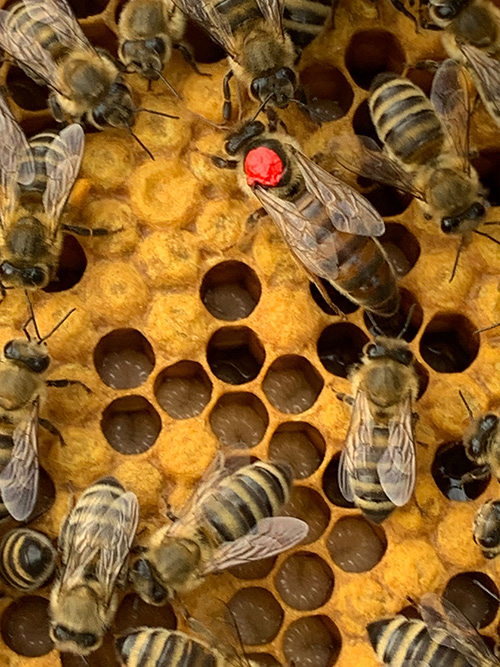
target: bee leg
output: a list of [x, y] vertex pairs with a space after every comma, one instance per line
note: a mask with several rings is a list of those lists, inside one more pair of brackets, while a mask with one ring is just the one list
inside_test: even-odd
[[422, 69], [432, 71], [436, 71], [439, 67], [441, 63], [437, 61], [430, 59], [419, 61], [413, 65], [407, 65], [408, 69]]
[[340, 392], [336, 394], [337, 399], [342, 401], [343, 402], [344, 402], [351, 407], [353, 407], [355, 402], [355, 398], [342, 392]]
[[62, 446], [65, 446], [66, 444], [62, 435], [58, 429], [48, 420], [44, 418], [39, 418], [38, 420], [39, 424], [53, 435], [59, 439]]
[[321, 279], [310, 272], [306, 270], [310, 278], [320, 293], [322, 297], [328, 306], [338, 315], [345, 320], [346, 316], [344, 312], [339, 309], [333, 302], [330, 297]]
[[415, 23], [416, 31], [419, 32], [419, 23], [416, 17], [406, 8], [401, 0], [391, 0], [391, 4], [393, 5], [396, 10], [400, 12]]
[[63, 388], [72, 385], [78, 385], [82, 387], [88, 394], [92, 394], [92, 390], [82, 382], [77, 380], [65, 379], [59, 379], [57, 380], [47, 380], [46, 383], [47, 386], [52, 387]]
[[273, 133], [277, 131], [279, 126], [282, 128], [284, 132], [289, 133], [285, 124], [278, 116], [275, 110], [267, 106], [266, 110], [266, 114], [268, 122], [268, 127], [269, 131]]
[[486, 464], [485, 465], [479, 466], [473, 470], [469, 472], [464, 474], [461, 479], [461, 483], [462, 485], [476, 481], [483, 480], [489, 477], [491, 473], [490, 466]]
[[54, 94], [50, 94], [48, 100], [48, 105], [51, 112], [55, 120], [60, 123], [64, 123], [66, 119], [63, 111]]
[[224, 97], [223, 112], [223, 118], [225, 121], [229, 121], [231, 117], [232, 113], [231, 93], [230, 88], [230, 80], [234, 74], [232, 70], [229, 70], [225, 76], [223, 82], [223, 93]]
[[217, 168], [224, 169], [231, 169], [233, 170], [237, 168], [239, 163], [237, 160], [229, 160], [216, 155], [208, 155], [213, 163]]
[[63, 224], [62, 227], [63, 230], [80, 236], [92, 237], [97, 236], [103, 236], [116, 233], [123, 230], [123, 228], [112, 230], [104, 228], [95, 228], [91, 229], [83, 226]]
[[187, 63], [198, 75], [203, 76], [210, 77], [213, 76], [209, 73], [205, 73], [199, 70], [196, 63], [192, 52], [189, 46], [183, 43], [174, 44], [174, 48], [178, 50], [181, 54]]
[[165, 514], [168, 519], [174, 523], [178, 521], [179, 517], [173, 512], [172, 507], [168, 502], [165, 509]]

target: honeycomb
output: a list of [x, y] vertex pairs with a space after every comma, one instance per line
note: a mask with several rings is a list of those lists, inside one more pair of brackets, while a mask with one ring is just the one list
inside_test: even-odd
[[[500, 334], [494, 330], [477, 336], [474, 331], [499, 319], [498, 248], [486, 238], [474, 236], [463, 251], [455, 280], [448, 282], [458, 245], [423, 218], [416, 202], [390, 188], [371, 185], [362, 190], [386, 219], [387, 231], [382, 240], [401, 277], [403, 316], [416, 303], [406, 336], [416, 356], [421, 383], [417, 437], [418, 478], [414, 498], [379, 527], [371, 525], [340, 494], [336, 479], [339, 459], [350, 411], [334, 394], [349, 391], [348, 372], [374, 327], [362, 312], [333, 291], [331, 297], [347, 314], [346, 321], [333, 314], [295, 262], [273, 224], [264, 217], [250, 238], [244, 223], [258, 207], [255, 199], [239, 189], [235, 173], [217, 170], [206, 153], [222, 154], [224, 132], [195, 115], [220, 123], [222, 79], [227, 68], [220, 50], [191, 25], [188, 33], [200, 68], [211, 77], [197, 76], [176, 52], [167, 74], [185, 102], [176, 105], [160, 80], [150, 87], [136, 75], [128, 77], [141, 106], [180, 115], [179, 121], [141, 113], [135, 130], [156, 157], [152, 162], [131, 138], [118, 131], [89, 132], [83, 166], [66, 214], [71, 221], [120, 231], [100, 240], [66, 238], [58, 279], [34, 299], [39, 330], [46, 332], [72, 307], [77, 310], [49, 341], [53, 362], [51, 377], [82, 380], [93, 391], [89, 396], [80, 386], [49, 390], [46, 415], [62, 432], [67, 446], [41, 431], [41, 492], [30, 524], [55, 539], [64, 516], [84, 487], [110, 472], [137, 494], [141, 508], [140, 537], [161, 524], [166, 499], [178, 510], [219, 446], [236, 456], [290, 461], [298, 480], [287, 512], [305, 519], [311, 529], [305, 542], [287, 553], [209, 579], [182, 603], [201, 620], [210, 616], [216, 599], [225, 601], [236, 618], [247, 654], [264, 665], [293, 664], [297, 667], [372, 667], [378, 664], [364, 634], [366, 623], [398, 612], [427, 590], [443, 592], [491, 637], [496, 637], [499, 604], [484, 589], [497, 593], [500, 559], [486, 563], [472, 539], [472, 517], [482, 501], [499, 495], [497, 480], [459, 487], [458, 478], [469, 466], [460, 442], [468, 417], [457, 391], [461, 389], [475, 412], [499, 407]], [[322, 127], [292, 105], [281, 116], [308, 153], [330, 169], [336, 166], [329, 146], [341, 134], [373, 134], [366, 99], [370, 82], [381, 70], [405, 73], [428, 93], [433, 73], [415, 67], [420, 60], [445, 58], [438, 32], [420, 31], [388, 1], [340, 0], [334, 24], [304, 52], [300, 65], [301, 78]], [[110, 633], [101, 649], [84, 659], [54, 651], [47, 632], [48, 587], [24, 597], [7, 588], [0, 600], [0, 665], [7, 667], [116, 666]], [[490, 195], [489, 221], [497, 219], [500, 202], [500, 133], [480, 104], [472, 119], [471, 143], [477, 150], [474, 162]], [[46, 107], [46, 92], [5, 62], [0, 72], [14, 110], [28, 135], [53, 125]], [[116, 51], [116, 22], [122, 0], [69, 0], [92, 42]], [[129, 591], [123, 594], [113, 632], [144, 624], [173, 628], [183, 622], [178, 607], [149, 607]], [[24, 295], [10, 291], [0, 309], [0, 341], [17, 335], [27, 315]], [[381, 324], [389, 334], [397, 333], [400, 322]], [[14, 524], [5, 521], [1, 535]]]

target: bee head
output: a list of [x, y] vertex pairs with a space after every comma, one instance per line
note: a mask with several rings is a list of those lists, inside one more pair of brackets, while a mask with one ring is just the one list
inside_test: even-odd
[[49, 272], [47, 267], [39, 266], [19, 267], [5, 259], [0, 265], [0, 282], [5, 287], [18, 287], [32, 290], [37, 289], [41, 289], [49, 283], [50, 279]]
[[464, 436], [463, 441], [466, 453], [469, 459], [478, 463], [486, 462], [492, 440], [496, 433], [498, 425], [499, 419], [494, 413], [488, 413], [473, 422]]
[[364, 357], [369, 360], [382, 359], [391, 359], [405, 366], [410, 366], [414, 359], [414, 355], [404, 340], [393, 339], [379, 336], [372, 341], [366, 344], [363, 350]]
[[482, 505], [475, 516], [473, 535], [475, 543], [483, 550], [484, 557], [490, 559], [494, 558], [498, 553], [498, 549], [500, 545], [500, 502], [489, 500]]
[[36, 341], [29, 341], [22, 339], [14, 339], [9, 341], [5, 344], [3, 352], [4, 358], [25, 366], [31, 371], [35, 373], [42, 373], [46, 371], [50, 364], [50, 358], [47, 347], [44, 343], [40, 344]]
[[101, 102], [94, 107], [92, 114], [95, 123], [100, 127], [110, 126], [110, 127], [130, 129], [134, 125], [135, 119], [136, 109], [132, 99], [130, 91], [127, 85], [117, 78], [111, 86], [108, 93]]
[[141, 557], [134, 562], [129, 576], [138, 595], [148, 604], [160, 606], [166, 603], [170, 596], [168, 591], [159, 580], [159, 577], [155, 567], [147, 558]]
[[297, 77], [294, 71], [287, 66], [263, 76], [253, 79], [250, 89], [253, 97], [262, 103], [269, 103], [272, 107], [285, 108], [294, 96], [297, 85]]
[[453, 216], [446, 217], [441, 220], [441, 229], [444, 233], [449, 234], [456, 233], [463, 230], [464, 226], [468, 225], [463, 223], [473, 223], [474, 228], [482, 220], [486, 213], [485, 205], [479, 201], [474, 201], [463, 213]]
[[57, 649], [63, 652], [69, 652], [82, 655], [86, 655], [94, 651], [101, 645], [103, 637], [107, 629], [107, 624], [104, 616], [106, 611], [94, 592], [89, 586], [84, 585], [73, 589], [64, 595], [53, 594], [51, 606], [51, 621], [49, 633]]
[[171, 54], [171, 46], [166, 44], [165, 40], [159, 37], [155, 37], [150, 39], [140, 40], [127, 40], [121, 45], [119, 53], [120, 58], [126, 67], [134, 70], [140, 73], [146, 78], [150, 80], [157, 80]]

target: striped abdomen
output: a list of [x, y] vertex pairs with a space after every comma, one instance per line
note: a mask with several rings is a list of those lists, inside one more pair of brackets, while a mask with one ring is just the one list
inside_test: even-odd
[[219, 0], [215, 5], [217, 11], [225, 17], [229, 23], [232, 32], [235, 36], [240, 29], [247, 29], [247, 23], [263, 19], [262, 15], [255, 1], [256, 0]]
[[235, 540], [245, 535], [262, 519], [276, 515], [288, 500], [292, 481], [291, 470], [286, 466], [261, 462], [257, 462], [242, 468], [223, 480], [200, 507], [200, 513], [205, 524], [204, 528], [209, 534], [211, 539], [216, 545]]
[[[28, 11], [23, 2], [20, 2], [13, 5], [9, 8], [9, 15], [6, 22], [6, 30], [11, 33], [20, 32], [24, 35], [30, 35], [30, 39], [34, 39], [39, 43], [41, 47], [47, 50], [55, 61], [67, 55], [68, 49], [63, 45], [54, 29], [48, 24], [34, 19], [29, 15]], [[35, 78], [33, 70], [27, 72], [30, 77], [43, 82], [41, 78], [37, 76]]]
[[219, 661], [209, 647], [179, 631], [174, 631], [157, 628], [140, 628], [127, 635], [121, 637], [116, 640], [116, 648], [121, 661], [128, 667], [186, 667], [215, 667]]
[[44, 585], [53, 573], [55, 566], [56, 552], [50, 540], [43, 534], [27, 528], [20, 528], [7, 533], [4, 537], [0, 546], [0, 574], [7, 584], [17, 589], [25, 591], [34, 590]]
[[[389, 667], [399, 667], [412, 664], [430, 667], [470, 667], [470, 664], [465, 657], [455, 650], [432, 640], [423, 621], [415, 619], [410, 620], [398, 614], [395, 618], [373, 622], [367, 626], [368, 636], [379, 660]], [[443, 631], [443, 640], [446, 636]]]
[[430, 101], [420, 88], [407, 79], [390, 73], [385, 73], [375, 78], [369, 101], [371, 116], [379, 138], [394, 155], [403, 162], [410, 165], [424, 165], [439, 156], [442, 150], [444, 141], [444, 132], [440, 121]]
[[[47, 131], [39, 134], [30, 139], [29, 143], [34, 160], [35, 168], [35, 177], [32, 183], [29, 185], [20, 186], [20, 199], [24, 203], [22, 198], [29, 200], [41, 200], [47, 184], [47, 176], [46, 161], [47, 153], [52, 143], [57, 136], [57, 133]], [[21, 174], [23, 170], [23, 161], [21, 161], [19, 167]]]
[[[325, 274], [331, 274], [335, 267], [330, 253], [322, 249], [322, 244], [329, 245], [333, 237], [335, 247], [337, 251], [338, 273], [336, 277], [330, 280], [333, 286], [363, 308], [383, 316], [393, 315], [397, 311], [399, 304], [399, 293], [396, 277], [389, 260], [379, 242], [373, 238], [338, 231], [333, 227], [328, 213], [319, 200], [304, 189], [294, 202], [297, 207], [311, 222], [311, 228], [315, 238], [315, 249], [318, 265]], [[291, 249], [297, 256], [300, 262], [304, 263], [299, 252], [295, 249], [301, 239], [290, 230], [283, 230]], [[309, 254], [312, 248], [308, 247], [303, 249]]]
[[332, 12], [332, 4], [333, 0], [285, 0], [284, 7], [284, 19], [283, 24], [287, 32], [290, 36], [294, 45], [301, 49], [305, 47], [316, 37], [321, 33]]

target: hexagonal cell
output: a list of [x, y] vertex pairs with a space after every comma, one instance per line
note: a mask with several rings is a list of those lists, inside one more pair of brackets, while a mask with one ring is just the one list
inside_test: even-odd
[[155, 627], [160, 627], [168, 629], [177, 629], [177, 618], [172, 607], [169, 603], [161, 607], [151, 605], [146, 603], [137, 595], [133, 593], [125, 596], [117, 611], [113, 627], [113, 634], [121, 634], [140, 626]]
[[234, 621], [237, 626], [243, 643], [247, 645], [256, 645], [265, 644], [272, 641], [279, 631], [283, 621], [284, 613], [280, 605], [273, 595], [268, 590], [258, 587], [248, 587], [238, 591], [229, 602], [228, 606]]
[[376, 336], [401, 337], [408, 342], [412, 341], [419, 331], [423, 321], [423, 310], [422, 308], [412, 293], [405, 289], [400, 289], [401, 300], [398, 312], [390, 318], [385, 318], [372, 314], [364, 313], [364, 323], [372, 336]]
[[234, 448], [250, 448], [256, 446], [263, 438], [269, 422], [267, 411], [261, 400], [251, 393], [238, 392], [225, 394], [219, 399], [210, 414], [209, 419], [212, 430], [222, 444]]
[[29, 111], [36, 111], [46, 109], [48, 105], [48, 89], [43, 86], [39, 86], [18, 67], [11, 66], [7, 74], [6, 82], [6, 86], [14, 102], [22, 109]]
[[195, 61], [199, 63], [212, 63], [217, 62], [225, 58], [226, 54], [220, 46], [209, 37], [208, 33], [192, 21], [188, 21], [186, 31], [184, 37], [185, 41], [190, 45], [193, 51]]
[[216, 318], [228, 321], [234, 321], [248, 317], [253, 311], [260, 299], [261, 293], [261, 287], [260, 282], [254, 270], [242, 262], [236, 261], [227, 261], [216, 265], [205, 274], [200, 289], [200, 296], [207, 310]]
[[369, 108], [368, 99], [364, 99], [359, 105], [353, 115], [352, 122], [352, 127], [355, 134], [359, 136], [365, 136], [369, 137], [373, 140], [380, 146], [382, 145], [379, 139], [374, 125], [372, 121]]
[[166, 368], [157, 376], [154, 386], [154, 393], [159, 404], [169, 416], [175, 419], [187, 419], [201, 414], [210, 400], [212, 392], [212, 383], [200, 363], [184, 360]]
[[414, 367], [416, 372], [418, 376], [419, 384], [419, 391], [417, 399], [419, 401], [427, 389], [429, 384], [429, 371], [419, 362], [415, 360]]
[[346, 115], [351, 107], [354, 97], [353, 91], [349, 83], [341, 71], [336, 68], [318, 63], [314, 63], [303, 70], [299, 76], [307, 99], [307, 113], [315, 122], [322, 123], [336, 120]]
[[317, 609], [327, 602], [331, 596], [334, 584], [334, 578], [331, 568], [317, 554], [306, 552], [299, 552], [290, 556], [284, 561], [276, 574], [274, 579], [276, 590], [284, 602], [293, 608], [302, 611]]
[[[396, 216], [402, 214], [409, 206], [412, 200], [412, 195], [402, 192], [391, 186], [383, 184], [375, 184], [368, 190], [363, 192], [364, 197], [371, 203], [381, 216], [386, 217]], [[367, 179], [363, 179], [364, 184], [371, 182]]]
[[58, 267], [55, 278], [45, 287], [43, 291], [51, 293], [64, 291], [70, 289], [78, 283], [82, 278], [87, 266], [87, 261], [85, 253], [82, 246], [76, 238], [67, 233], [64, 237], [62, 250]]
[[[347, 314], [355, 312], [359, 306], [336, 290], [331, 284], [324, 280], [321, 280], [323, 287], [326, 291], [330, 300], [342, 313]], [[312, 298], [322, 311], [328, 315], [339, 315], [326, 302], [318, 289], [314, 283], [310, 282], [309, 285]]]
[[265, 351], [256, 334], [250, 329], [246, 327], [224, 327], [214, 333], [207, 346], [207, 361], [214, 375], [224, 382], [235, 385], [244, 384], [256, 378], [265, 360]]
[[330, 667], [336, 663], [340, 653], [342, 642], [339, 630], [330, 618], [322, 615], [314, 615], [301, 618], [292, 622], [287, 629], [283, 638], [283, 652], [288, 664], [292, 664], [296, 667]]
[[341, 452], [337, 452], [332, 458], [324, 472], [322, 480], [322, 485], [323, 491], [330, 502], [339, 507], [348, 508], [350, 509], [355, 508], [355, 504], [345, 499], [340, 489], [338, 479], [338, 474]]
[[26, 520], [26, 523], [30, 523], [50, 510], [54, 504], [56, 495], [55, 486], [49, 474], [41, 466], [39, 470], [38, 495], [33, 509], [30, 515]]
[[152, 346], [140, 331], [131, 328], [115, 329], [102, 337], [94, 350], [94, 365], [101, 379], [107, 386], [117, 389], [128, 389], [138, 387], [146, 381], [155, 365], [155, 357]]
[[266, 577], [273, 568], [276, 561], [276, 556], [255, 561], [249, 562], [243, 565], [236, 566], [229, 569], [229, 572], [237, 578], [247, 580], [260, 579]]
[[2, 638], [6, 645], [19, 655], [30, 657], [42, 656], [50, 652], [54, 646], [49, 634], [49, 620], [48, 611], [49, 601], [39, 596], [29, 595], [20, 598], [10, 604], [3, 613], [1, 619], [1, 632]]
[[324, 532], [330, 520], [330, 511], [320, 494], [310, 488], [303, 486], [294, 486], [292, 490], [290, 499], [282, 513], [288, 516], [293, 516], [303, 520], [308, 524], [309, 528], [308, 534], [301, 544], [309, 544], [317, 540]]
[[377, 74], [388, 71], [400, 74], [404, 70], [406, 58], [400, 43], [393, 33], [383, 30], [366, 30], [356, 32], [352, 37], [345, 53], [345, 60], [346, 66], [355, 83], [363, 89], [368, 90]]
[[82, 19], [102, 13], [108, 4], [108, 0], [68, 0], [77, 18]]
[[269, 443], [268, 456], [272, 461], [287, 463], [291, 468], [295, 479], [303, 479], [309, 477], [320, 465], [323, 459], [326, 447], [324, 438], [316, 428], [305, 422], [286, 422], [279, 425], [275, 431]]
[[323, 330], [317, 342], [317, 350], [319, 358], [322, 364], [327, 371], [339, 377], [347, 378], [350, 370], [352, 366], [360, 361], [364, 345], [370, 340], [360, 328], [353, 324], [348, 322], [341, 322], [330, 325]]
[[365, 572], [370, 570], [380, 562], [387, 548], [387, 541], [384, 530], [379, 526], [375, 526], [361, 516], [348, 516], [338, 520], [333, 527], [327, 539], [326, 545], [334, 563], [347, 572]]
[[415, 67], [417, 68], [412, 68], [407, 71], [405, 76], [411, 81], [422, 89], [425, 94], [429, 97], [431, 90], [435, 72], [430, 68], [420, 67]]
[[118, 661], [114, 643], [114, 637], [110, 631], [104, 637], [102, 645], [97, 650], [86, 656], [69, 653], [60, 653], [61, 667], [104, 667], [122, 667]]
[[450, 602], [461, 611], [475, 628], [484, 628], [494, 621], [498, 611], [499, 605], [498, 596], [500, 591], [490, 577], [481, 572], [465, 572], [452, 577], [448, 582], [443, 593], [443, 598]]
[[122, 454], [139, 454], [150, 448], [156, 440], [161, 430], [161, 420], [155, 409], [144, 397], [137, 395], [129, 395], [115, 400], [104, 410], [101, 420], [101, 428], [106, 439], [113, 449]]
[[278, 410], [284, 413], [297, 414], [310, 408], [316, 401], [323, 387], [324, 381], [312, 364], [305, 358], [298, 355], [285, 355], [275, 360], [270, 366], [262, 383], [262, 388], [269, 402]]
[[389, 257], [396, 273], [399, 278], [406, 276], [416, 263], [420, 255], [420, 245], [416, 237], [402, 224], [393, 222], [391, 223], [386, 223], [386, 230], [380, 241]]
[[461, 313], [437, 313], [428, 324], [420, 340], [420, 353], [424, 361], [435, 371], [441, 373], [460, 373], [470, 366], [478, 354], [480, 341], [478, 335], [473, 334], [477, 327]]
[[464, 502], [478, 498], [486, 489], [490, 480], [489, 476], [485, 479], [471, 481], [464, 484], [462, 481], [463, 476], [477, 467], [467, 456], [461, 442], [450, 442], [442, 445], [438, 448], [431, 469], [432, 475], [436, 484], [443, 495], [451, 500], [461, 501]]

